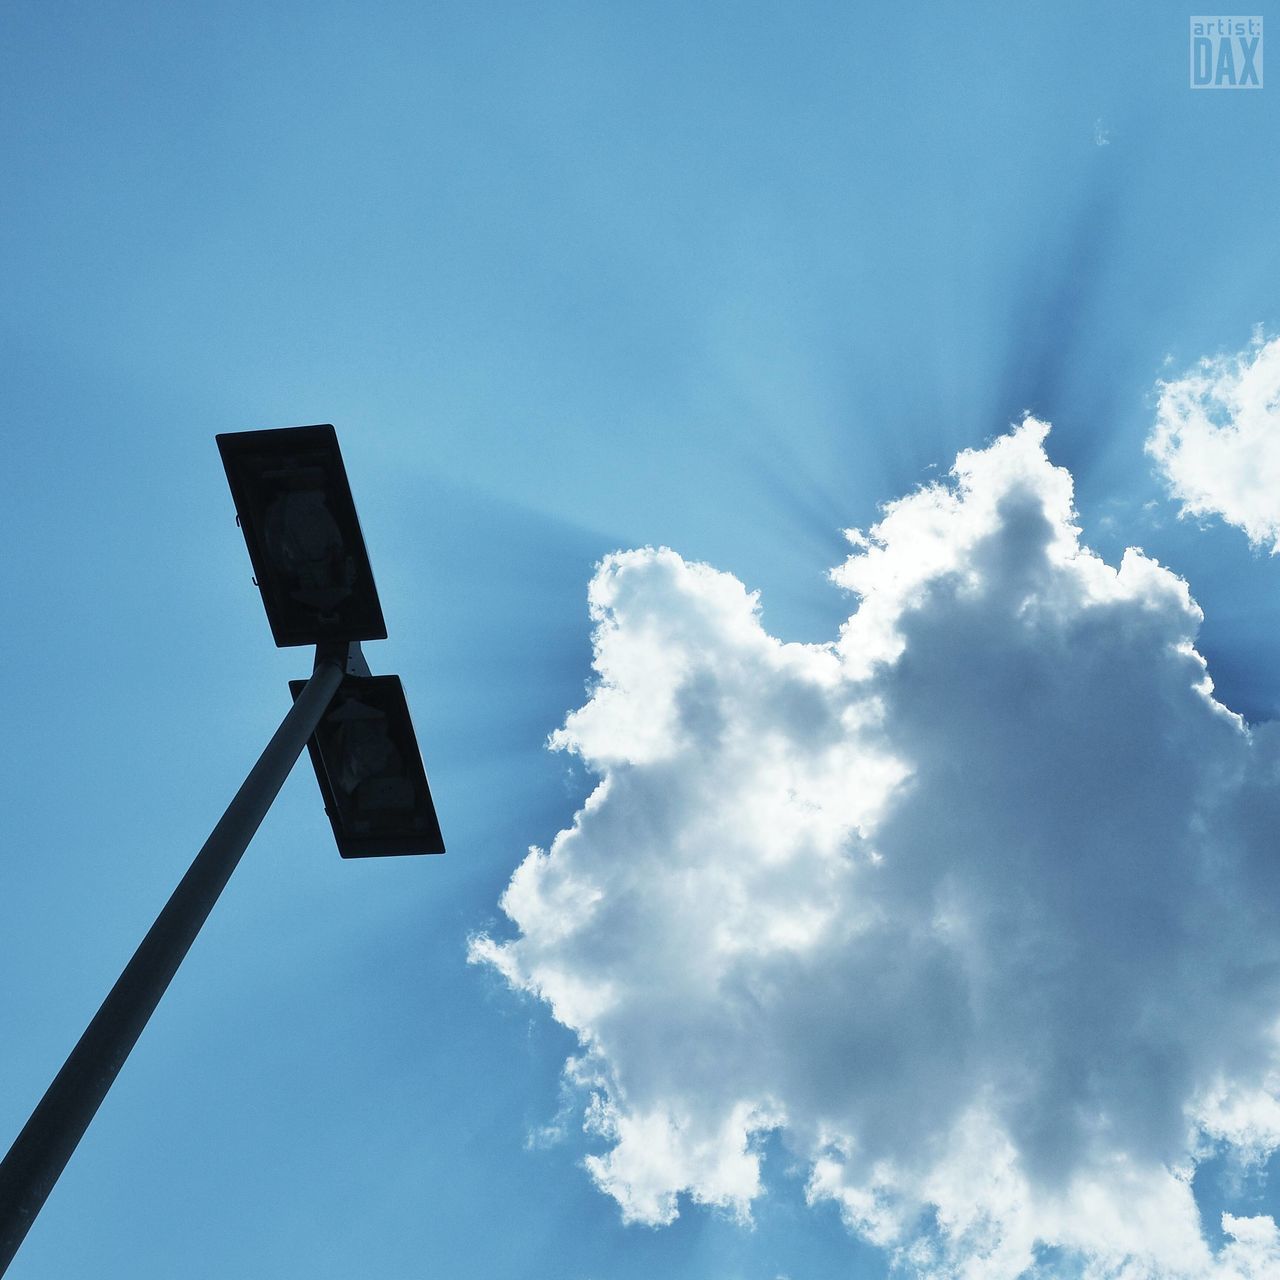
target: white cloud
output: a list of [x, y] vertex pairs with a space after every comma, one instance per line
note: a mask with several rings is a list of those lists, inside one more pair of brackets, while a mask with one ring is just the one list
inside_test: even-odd
[[1265, 341], [1259, 331], [1250, 347], [1235, 356], [1205, 359], [1183, 377], [1159, 384], [1157, 424], [1145, 448], [1155, 459], [1184, 515], [1217, 515], [1244, 530], [1254, 545], [1270, 544], [1273, 555], [1280, 550], [1280, 337]]
[[652, 548], [607, 557], [590, 586], [598, 686], [552, 740], [582, 758], [601, 781], [571, 827], [519, 865], [502, 900], [516, 936], [475, 939], [471, 954], [547, 1004], [584, 1046], [568, 1075], [592, 1096], [586, 1122], [608, 1147], [588, 1168], [630, 1221], [670, 1222], [683, 1194], [745, 1217], [761, 1192], [759, 1139], [774, 1130], [808, 1169], [808, 1199], [836, 1203], [848, 1225], [919, 1275], [1007, 1280], [1032, 1266], [1038, 1245], [1074, 1250], [1093, 1276], [1260, 1280], [1280, 1273], [1280, 1249], [1271, 1218], [1226, 1218], [1229, 1243], [1215, 1255], [1203, 1237], [1189, 1181], [1197, 1159], [1216, 1141], [1256, 1159], [1280, 1142], [1275, 1024], [1280, 1011], [1280, 739], [1269, 725], [1252, 729], [1216, 702], [1194, 640], [1201, 615], [1182, 580], [1133, 549], [1113, 569], [1080, 544], [1069, 476], [1045, 456], [1045, 425], [1029, 419], [1013, 433], [958, 459], [951, 478], [894, 502], [832, 577], [859, 597], [856, 610], [830, 645], [783, 644], [762, 630], [755, 598], [730, 576]]

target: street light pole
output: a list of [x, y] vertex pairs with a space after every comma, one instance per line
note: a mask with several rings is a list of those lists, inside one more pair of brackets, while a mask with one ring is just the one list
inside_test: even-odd
[[291, 684], [294, 704], [0, 1165], [0, 1277], [11, 1261], [307, 742], [339, 850], [342, 857], [444, 853], [443, 839], [399, 677], [373, 677], [359, 649], [362, 640], [387, 638], [386, 626], [332, 424], [218, 435], [217, 442], [277, 647], [316, 644], [312, 678]]
[[312, 675], [116, 983], [0, 1165], [0, 1277], [5, 1272], [31, 1226], [309, 738], [314, 734], [347, 672], [348, 658], [331, 644], [319, 647]]

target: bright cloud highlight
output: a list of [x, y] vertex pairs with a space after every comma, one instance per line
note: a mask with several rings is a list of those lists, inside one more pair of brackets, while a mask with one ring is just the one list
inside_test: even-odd
[[1266, 341], [1259, 332], [1250, 348], [1234, 356], [1205, 359], [1182, 378], [1160, 384], [1156, 426], [1145, 447], [1156, 461], [1174, 497], [1181, 502], [1183, 514], [1196, 516], [1217, 515], [1244, 530], [1254, 545], [1270, 545], [1273, 554], [1280, 550], [1280, 337]]
[[547, 1005], [584, 1047], [566, 1071], [590, 1098], [585, 1121], [603, 1142], [588, 1169], [629, 1220], [658, 1225], [676, 1217], [681, 1194], [747, 1218], [761, 1190], [760, 1137], [774, 1130], [807, 1167], [810, 1202], [835, 1202], [850, 1229], [885, 1248], [910, 1275], [999, 1280], [1033, 1272], [1041, 1247], [1065, 1249], [1093, 1276], [1260, 1280], [1280, 1274], [1280, 1240], [1270, 1217], [1225, 1217], [1226, 1246], [1215, 1253], [1204, 1239], [1190, 1183], [1198, 1158], [1225, 1145], [1254, 1162], [1280, 1144], [1280, 858], [1280, 739], [1269, 724], [1251, 729], [1218, 702], [1194, 642], [1201, 615], [1183, 581], [1134, 549], [1112, 568], [1080, 543], [1069, 475], [1045, 456], [1046, 425], [1029, 419], [1011, 434], [958, 458], [951, 478], [893, 502], [832, 576], [858, 603], [838, 638], [825, 645], [784, 644], [763, 631], [756, 598], [735, 579], [661, 548], [608, 556], [590, 586], [598, 685], [551, 740], [583, 760], [600, 782], [570, 827], [519, 865], [501, 902], [516, 936], [474, 939], [471, 955]]

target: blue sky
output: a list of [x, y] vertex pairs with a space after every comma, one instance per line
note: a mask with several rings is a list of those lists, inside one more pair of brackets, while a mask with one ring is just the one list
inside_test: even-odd
[[[7, 404], [2, 494], [6, 652], [0, 879], [0, 1131], [15, 1134], [281, 716], [308, 655], [272, 648], [213, 440], [217, 432], [316, 422], [336, 423], [391, 632], [367, 657], [405, 682], [450, 851], [444, 859], [340, 862], [308, 769], [292, 777], [13, 1266], [14, 1277], [685, 1277], [764, 1280], [886, 1275], [886, 1254], [845, 1227], [833, 1202], [805, 1205], [806, 1159], [779, 1131], [760, 1136], [764, 1187], [751, 1228], [686, 1196], [671, 1225], [628, 1224], [582, 1164], [607, 1149], [561, 1081], [575, 1038], [545, 1004], [466, 959], [472, 935], [515, 936], [498, 900], [527, 851], [568, 828], [594, 781], [582, 757], [543, 749], [593, 677], [587, 587], [604, 555], [662, 545], [761, 591], [763, 627], [784, 641], [830, 642], [853, 605], [825, 575], [849, 554], [843, 536], [1030, 412], [1052, 423], [1047, 456], [1072, 473], [1083, 540], [1114, 567], [1132, 544], [1185, 578], [1205, 615], [1198, 642], [1223, 703], [1257, 723], [1280, 711], [1280, 565], [1220, 520], [1182, 521], [1143, 448], [1157, 414], [1156, 382], [1278, 327], [1276, 92], [1190, 92], [1186, 13], [1161, 5], [790, 6], [10, 5], [0, 19], [0, 162]], [[1211, 1240], [1219, 1210], [1276, 1213], [1280, 1199], [1255, 1175], [1238, 1192], [1210, 1160], [1195, 1184]]]

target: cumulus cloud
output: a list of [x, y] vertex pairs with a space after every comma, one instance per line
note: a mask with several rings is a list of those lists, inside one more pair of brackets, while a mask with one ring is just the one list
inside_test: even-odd
[[1224, 1217], [1226, 1244], [1215, 1252], [1203, 1234], [1190, 1184], [1198, 1159], [1229, 1146], [1255, 1162], [1280, 1143], [1280, 858], [1280, 739], [1270, 725], [1250, 728], [1218, 702], [1194, 641], [1201, 615], [1182, 580], [1134, 549], [1112, 568], [1080, 542], [1069, 475], [1047, 459], [1045, 425], [1032, 419], [984, 449], [960, 454], [950, 478], [892, 503], [832, 576], [857, 604], [838, 637], [823, 645], [783, 643], [762, 629], [757, 598], [731, 576], [658, 548], [611, 555], [589, 586], [598, 683], [551, 741], [582, 759], [600, 781], [570, 827], [520, 863], [501, 901], [514, 936], [474, 938], [470, 955], [547, 1005], [582, 1045], [566, 1072], [602, 1145], [588, 1171], [631, 1222], [671, 1222], [683, 1196], [748, 1218], [761, 1189], [761, 1138], [775, 1131], [806, 1170], [809, 1201], [835, 1203], [850, 1229], [882, 1247], [910, 1275], [999, 1280], [1034, 1272], [1042, 1248], [1064, 1250], [1093, 1276], [1260, 1280], [1280, 1274], [1280, 1240], [1270, 1217]]
[[1266, 341], [1259, 331], [1250, 347], [1237, 355], [1204, 359], [1183, 377], [1159, 385], [1157, 424], [1145, 446], [1162, 472], [1173, 496], [1181, 502], [1183, 514], [1195, 516], [1217, 515], [1244, 530], [1254, 545], [1270, 545], [1272, 555], [1280, 550], [1280, 337]]

